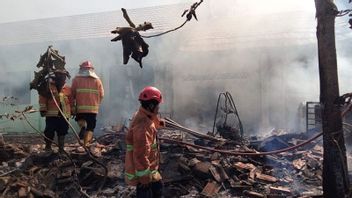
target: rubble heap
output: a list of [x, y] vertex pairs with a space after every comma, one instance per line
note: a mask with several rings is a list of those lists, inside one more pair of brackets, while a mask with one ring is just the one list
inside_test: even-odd
[[[231, 156], [215, 152], [211, 153], [191, 147], [161, 142], [161, 173], [164, 179], [166, 197], [289, 197], [322, 197], [322, 168], [323, 148], [316, 142], [289, 153], [283, 153], [275, 155], [259, 156]], [[0, 150], [1, 161], [0, 170], [0, 194], [4, 197], [135, 197], [135, 188], [126, 186], [124, 182], [123, 169], [123, 162], [125, 151], [124, 139], [127, 128], [123, 127], [119, 129], [111, 128], [102, 136], [98, 137], [89, 149], [98, 160], [106, 165], [108, 169], [108, 176], [104, 178], [102, 167], [90, 160], [83, 148], [74, 142], [65, 145], [65, 150], [71, 155], [69, 157], [53, 153], [44, 152], [44, 144], [6, 144], [9, 139], [5, 136], [5, 143]], [[262, 140], [252, 140], [245, 144], [240, 145], [233, 142], [229, 142], [220, 145], [209, 140], [192, 139], [177, 131], [162, 130], [159, 136], [165, 138], [180, 139], [210, 147], [240, 152], [248, 152], [265, 151], [298, 144], [310, 134], [291, 134], [272, 136]], [[100, 191], [98, 189], [104, 179], [106, 179], [105, 184]]]
[[[231, 197], [235, 196], [252, 197], [318, 197], [322, 196], [322, 170], [323, 150], [321, 145], [317, 145], [315, 141], [315, 143], [289, 153], [287, 152], [275, 155], [257, 156], [235, 156], [225, 155], [217, 152], [213, 153], [206, 152], [187, 146], [181, 146], [162, 143], [162, 165], [161, 172], [163, 176], [166, 187], [165, 194], [170, 195], [190, 197], [201, 195], [208, 197]], [[306, 139], [307, 134], [292, 134], [280, 136], [272, 136], [262, 140], [253, 141], [247, 145], [237, 145], [228, 143], [217, 148], [219, 149], [225, 149], [237, 152], [252, 152], [274, 150], [294, 145], [303, 142], [299, 138]], [[211, 146], [211, 142], [204, 143]]]

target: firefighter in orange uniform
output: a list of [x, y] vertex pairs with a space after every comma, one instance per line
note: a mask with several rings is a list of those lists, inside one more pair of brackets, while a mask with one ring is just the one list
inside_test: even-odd
[[92, 140], [93, 136], [93, 132], [96, 126], [96, 117], [99, 111], [100, 105], [104, 96], [104, 92], [103, 85], [101, 81], [94, 71], [94, 67], [90, 61], [85, 61], [79, 65], [79, 72], [75, 77], [72, 82], [72, 87], [73, 103], [74, 107], [73, 108], [76, 115], [76, 120], [81, 129], [79, 136], [84, 140], [85, 147]]
[[162, 179], [160, 173], [158, 172], [159, 166], [160, 153], [157, 138], [157, 129], [164, 126], [164, 122], [160, 120], [157, 116], [159, 108], [159, 105], [162, 101], [162, 96], [160, 91], [154, 87], [146, 87], [140, 92], [139, 99], [141, 106], [132, 119], [129, 130], [126, 137], [127, 148], [125, 162], [125, 179], [128, 184], [137, 186], [137, 198], [157, 198], [162, 196], [162, 192], [163, 186], [161, 180]]
[[58, 141], [59, 151], [61, 154], [64, 150], [64, 144], [65, 136], [68, 132], [68, 128], [69, 128], [68, 124], [65, 119], [68, 120], [71, 115], [71, 106], [72, 100], [71, 95], [71, 91], [70, 87], [65, 84], [66, 78], [69, 72], [61, 70], [55, 70], [55, 76], [49, 85], [58, 104], [64, 113], [64, 117], [60, 112], [52, 97], [46, 97], [39, 95], [39, 99], [40, 111], [42, 117], [46, 117], [46, 124], [44, 132], [45, 137], [45, 151], [52, 151], [51, 145], [55, 135], [55, 130], [58, 137]]

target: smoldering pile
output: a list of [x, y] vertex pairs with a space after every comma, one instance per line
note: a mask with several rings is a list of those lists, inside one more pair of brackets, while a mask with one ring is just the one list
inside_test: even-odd
[[[252, 140], [245, 142], [227, 141], [223, 143], [207, 139], [195, 138], [184, 134], [178, 130], [160, 130], [161, 156], [161, 173], [164, 179], [165, 189], [164, 194], [169, 197], [231, 197], [235, 196], [252, 197], [322, 197], [322, 170], [323, 150], [319, 141], [289, 152], [273, 155], [241, 156], [222, 154], [218, 152], [209, 152], [189, 146], [170, 143], [164, 139], [171, 139], [177, 141], [184, 141], [215, 149], [221, 149], [236, 152], [254, 153], [260, 151], [274, 150], [298, 144], [312, 134], [290, 134], [276, 135], [260, 140]], [[116, 197], [135, 197], [135, 188], [126, 186], [124, 182], [123, 169], [123, 161], [125, 150], [124, 140], [126, 132], [126, 127], [121, 127], [116, 127], [105, 128], [105, 134], [97, 138], [95, 143], [90, 146], [90, 150], [96, 158], [108, 167], [108, 175], [104, 177], [102, 167], [90, 160], [83, 148], [76, 143], [65, 144], [66, 151], [70, 154], [70, 158], [54, 153], [44, 152], [44, 144], [33, 144], [33, 137], [30, 144], [25, 147], [23, 143], [3, 144], [1, 151], [0, 193], [6, 197]], [[5, 142], [10, 139], [5, 136]]]
[[[161, 158], [161, 172], [163, 176], [166, 187], [165, 194], [186, 197], [195, 197], [199, 196], [214, 197], [231, 197], [235, 196], [252, 197], [322, 197], [323, 193], [322, 188], [322, 171], [323, 149], [319, 140], [305, 146], [290, 152], [285, 152], [274, 155], [265, 155], [243, 156], [224, 154], [217, 152], [209, 152], [186, 145], [181, 146], [173, 144], [161, 143], [161, 149], [162, 153]], [[216, 149], [244, 153], [254, 153], [280, 149], [296, 145], [311, 136], [311, 134], [290, 134], [276, 135], [260, 140], [252, 140], [245, 143], [239, 144], [232, 141], [224, 144], [219, 144], [209, 140], [205, 141], [197, 139], [196, 140], [185, 137], [180, 133], [173, 131], [164, 130], [162, 137], [172, 139], [176, 139], [184, 141], [187, 139], [203, 146]]]
[[[31, 137], [23, 135], [5, 135], [3, 147], [0, 148], [0, 193], [1, 197], [85, 197], [127, 197], [134, 191], [126, 187], [123, 183], [123, 163], [119, 156], [121, 150], [117, 141], [109, 136], [103, 136], [97, 139], [95, 143], [89, 148], [94, 157], [104, 164], [108, 170], [108, 174], [105, 177], [103, 168], [92, 160], [78, 143], [74, 143], [72, 138], [71, 143], [65, 145], [65, 149], [69, 156], [55, 152], [44, 152], [44, 144], [40, 144], [42, 137], [33, 135]], [[114, 133], [114, 137], [118, 137], [118, 133]], [[109, 139], [108, 143], [104, 139]], [[103, 142], [102, 144], [97, 142]]]

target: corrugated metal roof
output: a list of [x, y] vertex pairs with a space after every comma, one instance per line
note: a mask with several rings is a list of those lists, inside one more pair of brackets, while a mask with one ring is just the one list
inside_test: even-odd
[[[205, 16], [207, 11], [212, 9], [210, 5], [206, 4], [200, 6], [199, 22], [193, 20], [177, 33], [185, 42], [179, 43], [179, 48], [183, 51], [200, 51], [223, 50], [234, 48], [284, 46], [311, 44], [316, 42], [316, 24], [314, 12], [298, 11], [286, 12], [270, 14], [261, 14], [241, 15], [242, 13], [227, 14], [226, 16]], [[0, 45], [12, 45], [42, 42], [78, 39], [101, 38], [113, 38], [114, 36], [109, 32], [117, 26], [127, 26], [127, 22], [123, 19], [121, 10], [116, 11], [92, 14], [79, 15], [73, 16], [26, 21], [0, 24]], [[184, 4], [170, 5], [127, 10], [133, 22], [137, 25], [147, 21], [152, 22], [155, 29], [142, 33], [144, 35], [149, 35], [165, 31], [176, 27], [184, 21], [180, 16], [183, 10], [190, 5]], [[351, 38], [351, 31], [345, 18], [336, 18], [336, 40], [342, 40]]]
[[[186, 45], [181, 46], [181, 51], [194, 51], [225, 50], [235, 48], [270, 47], [314, 44], [317, 42], [316, 35], [316, 25], [315, 14], [301, 11], [295, 11], [293, 12], [277, 13], [268, 15], [254, 16], [246, 15], [248, 16], [235, 17], [228, 19], [215, 19], [207, 25], [202, 23], [192, 26], [192, 39], [187, 40]], [[352, 30], [348, 28], [348, 23], [346, 19], [342, 18], [336, 18], [335, 33], [337, 42], [352, 38]]]
[[[115, 10], [117, 11], [71, 16], [43, 19], [6, 23], [0, 24], [0, 45], [11, 45], [41, 42], [77, 39], [82, 39], [108, 37], [115, 37], [109, 32], [117, 26], [128, 26], [127, 22], [123, 19], [121, 10]], [[178, 18], [175, 18], [175, 13], [179, 13], [185, 8], [185, 4], [175, 4], [177, 5], [172, 5], [129, 10], [128, 11], [130, 17], [136, 25], [140, 24], [147, 20], [153, 24], [154, 30], [148, 31], [148, 35], [165, 30], [172, 27], [177, 22]], [[184, 21], [180, 18], [181, 23]], [[177, 14], [178, 17], [181, 14]]]

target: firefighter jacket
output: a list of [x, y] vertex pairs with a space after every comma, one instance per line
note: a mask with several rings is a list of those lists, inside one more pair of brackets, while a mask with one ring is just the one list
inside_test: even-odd
[[141, 107], [135, 114], [131, 122], [129, 130], [126, 137], [126, 144], [125, 169], [125, 180], [127, 184], [132, 185], [137, 185], [138, 183], [145, 184], [161, 180], [161, 176], [159, 172], [158, 173], [160, 155], [159, 148], [157, 141], [157, 128], [159, 128], [163, 125], [160, 121], [156, 114], [147, 111]]
[[[70, 87], [65, 84], [59, 93], [55, 85], [56, 84], [50, 84], [50, 89], [52, 90], [53, 94], [55, 97], [56, 101], [60, 107], [64, 114], [66, 118], [69, 118], [71, 115], [72, 96]], [[55, 103], [52, 97], [49, 98], [39, 95], [39, 99], [40, 111], [42, 111], [46, 112], [45, 115], [47, 117], [57, 117], [61, 115], [58, 108]]]
[[90, 76], [77, 76], [73, 79], [72, 86], [72, 93], [74, 102], [74, 106], [73, 108], [75, 113], [93, 113], [97, 114], [99, 110], [100, 105], [104, 95], [104, 91], [102, 83], [100, 79], [98, 78], [94, 78]]

